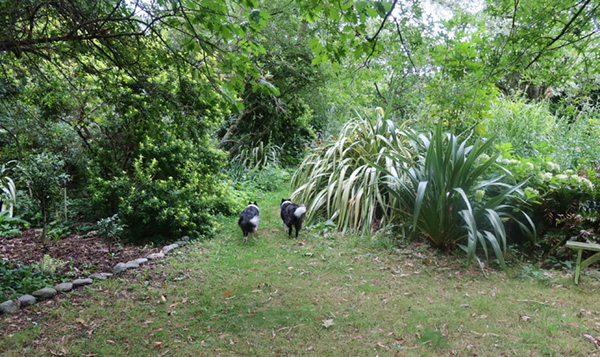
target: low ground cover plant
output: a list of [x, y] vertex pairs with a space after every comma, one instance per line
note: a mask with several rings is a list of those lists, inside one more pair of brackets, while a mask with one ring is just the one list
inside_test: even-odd
[[45, 271], [35, 264], [29, 265], [16, 261], [0, 260], [0, 301], [4, 302], [9, 299], [13, 299], [25, 294], [29, 294], [34, 291], [46, 287], [53, 286], [58, 278], [54, 275], [55, 271]]

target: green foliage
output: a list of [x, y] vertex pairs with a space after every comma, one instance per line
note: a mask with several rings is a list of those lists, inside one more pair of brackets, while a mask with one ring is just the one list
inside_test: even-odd
[[391, 160], [405, 164], [396, 166], [401, 174], [388, 169], [382, 168], [388, 180], [387, 191], [397, 198], [398, 206], [412, 221], [413, 228], [425, 235], [438, 247], [452, 248], [457, 244], [466, 251], [468, 260], [475, 258], [479, 246], [488, 258], [488, 246], [492, 249], [500, 264], [504, 266], [503, 253], [506, 249], [507, 242], [504, 221], [513, 218], [513, 206], [509, 205], [509, 201], [522, 193], [520, 189], [521, 185], [510, 185], [502, 182], [502, 177], [486, 178], [486, 172], [495, 162], [496, 158], [485, 155], [493, 141], [480, 142], [467, 146], [468, 141], [443, 131], [440, 123], [432, 136], [419, 135], [415, 140], [420, 140], [425, 150], [424, 157], [420, 157], [416, 162], [407, 161], [406, 157], [394, 154], [390, 155]]
[[0, 236], [9, 237], [18, 235], [21, 231], [20, 232], [19, 226], [27, 223], [27, 222], [19, 218], [10, 216], [10, 212], [8, 211], [0, 211]]
[[113, 243], [118, 243], [123, 235], [124, 228], [119, 219], [118, 214], [112, 215], [114, 216], [104, 218], [98, 221], [97, 224], [98, 229], [97, 230], [99, 236], [106, 240], [109, 244], [109, 250]]
[[0, 300], [4, 301], [8, 299], [16, 298], [24, 294], [29, 294], [34, 291], [48, 286], [52, 286], [56, 281], [55, 277], [51, 274], [47, 274], [40, 271], [36, 265], [29, 265], [19, 262], [13, 262], [5, 260], [0, 260]]
[[517, 203], [520, 209], [527, 211], [533, 222], [537, 227], [538, 235], [530, 237], [523, 242], [517, 235], [513, 234], [513, 240], [525, 246], [536, 246], [534, 259], [553, 256], [555, 260], [564, 258], [564, 242], [573, 239], [591, 242], [599, 242], [597, 208], [600, 200], [598, 194], [598, 170], [593, 168], [577, 172], [571, 169], [563, 169], [553, 162], [554, 149], [544, 143], [538, 146], [533, 144], [535, 155], [531, 157], [522, 157], [515, 155], [510, 144], [498, 145], [501, 155], [498, 162], [503, 169], [510, 170], [514, 175], [510, 178], [516, 182], [526, 182], [524, 190], [525, 200]]
[[289, 180], [290, 174], [288, 170], [279, 167], [275, 165], [268, 165], [258, 169], [249, 170], [247, 167], [237, 163], [230, 163], [224, 172], [230, 177], [233, 186], [237, 189], [238, 201], [243, 202], [254, 199], [259, 192], [268, 192], [273, 191], [283, 186], [285, 182]]
[[534, 145], [553, 142], [559, 126], [557, 120], [549, 111], [547, 103], [525, 103], [524, 99], [516, 97], [512, 98], [504, 98], [492, 103], [490, 113], [481, 123], [481, 127], [477, 130], [485, 136], [493, 133], [496, 141], [502, 143], [511, 143], [515, 154], [525, 157], [531, 156], [536, 152]]
[[230, 161], [230, 165], [240, 165], [250, 170], [257, 170], [269, 165], [276, 166], [281, 166], [279, 161], [282, 151], [279, 146], [268, 143], [266, 144], [261, 141], [255, 147], [241, 149], [238, 154], [233, 157]]
[[558, 123], [558, 128], [551, 143], [556, 147], [555, 158], [557, 163], [566, 168], [576, 169], [600, 162], [600, 152], [597, 139], [600, 135], [600, 109], [587, 105], [581, 107], [577, 112], [574, 118], [564, 115], [562, 111], [558, 111], [555, 115], [559, 118]]
[[157, 242], [176, 239], [182, 235], [210, 236], [214, 228], [213, 215], [219, 213], [229, 214], [238, 210], [241, 203], [236, 203], [235, 194], [227, 184], [223, 175], [217, 173], [225, 163], [224, 153], [212, 148], [207, 141], [195, 144], [187, 140], [183, 140], [167, 133], [167, 139], [159, 141], [148, 137], [140, 146], [140, 153], [134, 161], [131, 175], [125, 172], [120, 175], [108, 179], [96, 178], [91, 188], [95, 204], [106, 214], [118, 213], [120, 222], [123, 226], [123, 238], [135, 243]]
[[61, 269], [68, 263], [59, 259], [54, 258], [47, 254], [45, 254], [42, 259], [42, 260], [35, 264], [36, 268], [44, 275], [50, 276], [54, 276], [58, 274]]
[[410, 161], [412, 156], [404, 133], [398, 130], [391, 121], [384, 121], [383, 116], [379, 114], [376, 124], [372, 124], [367, 120], [359, 117], [347, 123], [340, 132], [337, 138], [333, 138], [313, 150], [304, 160], [292, 178], [291, 187], [295, 190], [292, 196], [293, 201], [306, 203], [308, 208], [307, 221], [324, 214], [328, 219], [336, 221], [339, 230], [349, 229], [370, 231], [376, 222], [383, 225], [392, 219], [393, 213], [389, 208], [397, 205], [396, 200], [382, 191], [382, 185], [385, 180], [381, 171], [376, 165], [384, 167], [391, 172], [398, 172], [398, 164], [388, 157], [392, 154], [403, 158], [401, 162]]
[[21, 171], [23, 176], [22, 178], [29, 188], [29, 193], [41, 212], [43, 217], [43, 229], [41, 237], [41, 241], [45, 243], [47, 226], [48, 222], [47, 217], [50, 206], [56, 199], [60, 197], [62, 187], [67, 181], [69, 177], [64, 170], [64, 161], [56, 155], [41, 153], [43, 154], [31, 155], [20, 164]]

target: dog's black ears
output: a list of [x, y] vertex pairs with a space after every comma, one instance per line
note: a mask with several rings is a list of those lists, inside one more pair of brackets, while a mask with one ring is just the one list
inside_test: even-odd
[[249, 200], [248, 205], [251, 205], [253, 203], [250, 201]]
[[281, 202], [282, 203], [286, 201], [285, 199], [282, 199]]
[[258, 206], [257, 202], [255, 201], [253, 204], [257, 206]]

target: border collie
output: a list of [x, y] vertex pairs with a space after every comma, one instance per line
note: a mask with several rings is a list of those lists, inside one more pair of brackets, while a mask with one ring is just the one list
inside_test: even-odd
[[251, 233], [256, 232], [259, 224], [259, 208], [256, 201], [255, 203], [249, 202], [247, 207], [241, 212], [238, 224], [242, 231], [244, 236], [244, 242], [247, 242], [248, 234]]
[[293, 227], [297, 228], [296, 229], [296, 238], [298, 238], [298, 234], [301, 227], [307, 210], [305, 204], [299, 205], [295, 204], [291, 202], [291, 199], [282, 199], [281, 206], [281, 217], [284, 223], [289, 231], [289, 235], [291, 238]]

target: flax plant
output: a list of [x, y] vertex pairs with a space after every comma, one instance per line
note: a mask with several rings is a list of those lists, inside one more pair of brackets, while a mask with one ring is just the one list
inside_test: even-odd
[[[419, 140], [426, 151], [416, 162], [408, 162], [404, 156], [391, 153], [390, 157], [395, 161], [405, 163], [396, 167], [403, 171], [403, 175], [383, 167], [379, 167], [388, 180], [387, 191], [395, 197], [400, 209], [411, 217], [413, 228], [430, 239], [433, 244], [439, 247], [452, 248], [457, 245], [466, 251], [468, 260], [475, 258], [479, 246], [487, 259], [489, 247], [493, 251], [500, 264], [504, 267], [503, 253], [506, 249], [507, 240], [504, 222], [515, 218], [513, 214], [516, 208], [510, 204], [511, 200], [519, 199], [522, 184], [510, 185], [502, 182], [503, 176], [487, 178], [488, 169], [495, 164], [497, 156], [490, 157], [484, 154], [492, 144], [491, 140], [484, 142], [479, 141], [472, 145], [467, 145], [469, 138], [464, 140], [455, 135], [443, 132], [440, 124], [432, 136], [420, 135], [415, 139]], [[533, 235], [533, 225], [525, 212], [519, 212], [528, 225], [516, 220], [520, 227]], [[479, 191], [479, 199], [474, 198]]]
[[389, 207], [398, 205], [395, 198], [382, 190], [384, 178], [382, 172], [373, 163], [386, 168], [388, 173], [399, 173], [397, 166], [404, 163], [394, 161], [389, 157], [402, 157], [410, 162], [411, 152], [404, 131], [398, 130], [391, 121], [385, 121], [381, 111], [375, 125], [359, 116], [342, 127], [338, 137], [334, 138], [315, 149], [307, 156], [293, 176], [290, 186], [295, 190], [292, 196], [293, 200], [307, 204], [309, 221], [322, 214], [335, 221], [339, 230], [371, 230], [374, 225], [382, 225], [391, 220], [394, 213]]
[[254, 146], [254, 147], [242, 149], [238, 154], [231, 159], [231, 163], [237, 164], [238, 163], [251, 170], [257, 170], [268, 165], [280, 166], [279, 158], [281, 154], [282, 148], [276, 145], [269, 143], [266, 144], [261, 141]]

